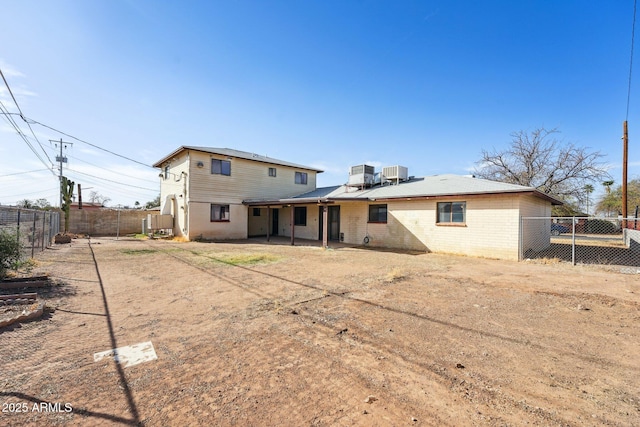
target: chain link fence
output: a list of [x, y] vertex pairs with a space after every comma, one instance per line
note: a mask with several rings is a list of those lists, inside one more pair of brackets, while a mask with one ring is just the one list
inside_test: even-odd
[[574, 265], [579, 264], [593, 264], [631, 267], [636, 272], [640, 271], [640, 257], [640, 218], [606, 218], [584, 217], [524, 217], [521, 219], [520, 260], [535, 259], [543, 259], [551, 261], [561, 261], [570, 262]]
[[53, 238], [60, 230], [60, 212], [54, 211], [35, 210], [4, 206], [0, 206], [0, 230], [13, 234], [21, 244], [23, 258], [34, 257], [36, 252], [43, 251], [52, 244]]

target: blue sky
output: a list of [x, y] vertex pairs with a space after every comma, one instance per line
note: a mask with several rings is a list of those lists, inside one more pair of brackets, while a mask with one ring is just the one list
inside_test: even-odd
[[[0, 65], [25, 116], [98, 146], [150, 165], [183, 144], [234, 148], [324, 169], [318, 180], [319, 186], [346, 183], [349, 165], [368, 163], [377, 167], [400, 164], [408, 167], [410, 175], [420, 176], [445, 173], [468, 174], [484, 149], [507, 147], [513, 131], [558, 127], [560, 139], [603, 152], [617, 185], [621, 180], [621, 135], [626, 113], [633, 7], [633, 0], [605, 1], [247, 1], [26, 0], [3, 3], [0, 19]], [[117, 157], [43, 127], [31, 125], [46, 153], [55, 162], [55, 147], [49, 139], [75, 142], [65, 150], [69, 159], [67, 175], [87, 189], [111, 198], [109, 205], [144, 203], [159, 194], [158, 170]], [[19, 199], [44, 197], [57, 204], [58, 182], [3, 118], [0, 122], [0, 204], [15, 204]], [[629, 116], [630, 178], [640, 176], [639, 76], [633, 75]], [[0, 84], [0, 100], [11, 113], [18, 111], [4, 88]], [[22, 120], [15, 117], [43, 158], [43, 152]]]

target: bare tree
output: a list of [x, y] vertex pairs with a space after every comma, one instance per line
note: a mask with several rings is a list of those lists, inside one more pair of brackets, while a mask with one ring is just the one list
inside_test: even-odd
[[536, 188], [541, 192], [555, 196], [568, 202], [584, 203], [584, 187], [593, 182], [599, 182], [610, 177], [601, 159], [605, 156], [598, 151], [590, 152], [587, 147], [579, 147], [571, 143], [560, 142], [554, 136], [560, 132], [556, 129], [548, 130], [542, 127], [529, 132], [520, 130], [511, 134], [512, 140], [510, 147], [502, 151], [482, 151], [482, 158], [477, 164], [475, 175], [482, 178]]
[[90, 203], [98, 203], [103, 206], [105, 206], [111, 199], [108, 197], [104, 196], [99, 193], [95, 191], [91, 191], [89, 195], [89, 199]]

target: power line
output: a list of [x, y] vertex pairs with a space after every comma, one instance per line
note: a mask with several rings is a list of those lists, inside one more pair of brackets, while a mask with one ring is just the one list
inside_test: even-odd
[[78, 138], [74, 136], [54, 128], [32, 119], [29, 119], [32, 123], [37, 124], [71, 138], [100, 150], [116, 156], [130, 161], [150, 168], [156, 169], [149, 165], [136, 160], [114, 152], [101, 147], [84, 140]]
[[120, 182], [113, 180], [108, 179], [99, 177], [68, 168], [67, 167], [67, 171], [69, 171], [83, 175], [91, 177], [95, 179], [103, 180], [105, 181], [114, 183], [128, 187], [136, 188], [146, 190], [153, 191], [157, 191], [157, 189], [153, 189], [142, 187], [132, 185], [125, 183]]
[[2, 101], [0, 99], [0, 110], [5, 118], [5, 119], [14, 129], [20, 137], [27, 145], [36, 156], [43, 164], [48, 169], [55, 175], [55, 173], [52, 169], [44, 160], [41, 156], [29, 141], [25, 134], [23, 133], [21, 129], [12, 117], [11, 117], [13, 113], [10, 113]]
[[18, 175], [32, 173], [44, 171], [50, 169], [37, 169], [39, 170], [28, 171], [13, 173], [2, 175], [0, 175], [0, 178], [5, 177]]
[[0, 70], [0, 76], [2, 76], [2, 78], [17, 108], [20, 113], [20, 116], [24, 118], [24, 116], [9, 85], [1, 69]]
[[152, 181], [147, 179], [137, 177], [125, 174], [119, 172], [115, 172], [111, 170], [97, 165], [87, 161], [74, 156], [68, 155], [68, 157], [81, 162], [106, 171], [117, 174], [121, 176], [139, 180], [142, 181], [151, 183], [156, 184], [156, 181]]
[[82, 184], [83, 195], [91, 189], [98, 193], [102, 193], [109, 196], [110, 200], [114, 196], [127, 198], [143, 198], [148, 197], [152, 198], [152, 195], [156, 195], [159, 191], [159, 189], [151, 190], [138, 189], [129, 187], [125, 184], [105, 182], [103, 179], [97, 178], [90, 176], [83, 176], [67, 169], [67, 177], [71, 180]]
[[0, 70], [0, 74], [11, 96], [20, 114], [20, 116], [27, 124], [34, 138], [38, 143], [43, 152], [51, 164], [53, 163], [45, 151], [41, 143], [35, 134], [29, 123], [25, 118], [23, 113], [10, 87], [1, 69]]
[[631, 39], [630, 67], [629, 68], [628, 90], [626, 112], [625, 121], [628, 121], [629, 110], [631, 89], [632, 71], [633, 60], [634, 44], [634, 39], [636, 16], [637, 4], [637, 0], [634, 0], [633, 19]]
[[15, 195], [4, 195], [0, 196], [0, 197], [4, 198], [17, 197], [25, 196], [27, 195], [40, 194], [44, 192], [54, 191], [55, 190], [47, 189], [46, 190], [42, 190], [28, 193], [22, 193]]

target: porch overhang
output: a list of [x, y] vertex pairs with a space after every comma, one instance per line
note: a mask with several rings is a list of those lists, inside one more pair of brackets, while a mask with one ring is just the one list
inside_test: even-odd
[[334, 203], [335, 201], [330, 199], [324, 198], [317, 198], [303, 199], [297, 198], [299, 199], [283, 199], [261, 200], [244, 200], [243, 204], [249, 207], [282, 207], [298, 205], [303, 205], [314, 204], [321, 205]]

